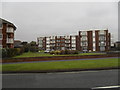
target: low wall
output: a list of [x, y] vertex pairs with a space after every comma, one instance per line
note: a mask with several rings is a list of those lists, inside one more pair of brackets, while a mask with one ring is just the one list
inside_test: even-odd
[[36, 61], [42, 61], [55, 60], [64, 60], [77, 59], [86, 59], [95, 58], [99, 58], [112, 57], [118, 57], [118, 54], [107, 54], [103, 55], [86, 55], [82, 56], [84, 55], [78, 56], [56, 56], [42, 57], [32, 57], [20, 58], [16, 58], [4, 59], [3, 58], [2, 63], [15, 62], [23, 62]]

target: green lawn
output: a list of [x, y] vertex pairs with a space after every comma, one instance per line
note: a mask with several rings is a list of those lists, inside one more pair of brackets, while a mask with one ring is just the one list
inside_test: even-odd
[[62, 55], [53, 55], [48, 53], [40, 52], [35, 53], [31, 52], [26, 52], [28, 53], [24, 53], [21, 55], [19, 55], [12, 58], [16, 58], [29, 57], [35, 57], [48, 56], [74, 56], [87, 55], [100, 55], [105, 53], [84, 53], [76, 54]]
[[[2, 66], [2, 70], [5, 71], [28, 71], [43, 70], [54, 70], [69, 69], [88, 69], [101, 68], [114, 67], [118, 67], [118, 58], [110, 58], [112, 59], [107, 59], [91, 60], [84, 60], [68, 61], [61, 61], [47, 62], [43, 62], [31, 63], [11, 64], [3, 64]], [[120, 64], [119, 65], [120, 67]]]

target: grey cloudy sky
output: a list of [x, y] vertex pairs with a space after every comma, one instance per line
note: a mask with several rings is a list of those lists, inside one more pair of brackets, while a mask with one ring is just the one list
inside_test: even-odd
[[79, 29], [80, 30], [99, 29], [104, 29], [108, 28], [110, 33], [111, 32], [114, 36], [114, 40], [117, 40], [118, 36], [118, 3], [116, 2], [72, 2], [35, 2], [15, 2], [6, 2], [2, 3], [2, 16], [3, 18], [12, 22], [17, 26], [17, 29], [15, 33], [15, 39], [25, 41], [36, 41], [37, 37], [41, 36], [60, 35], [78, 34]]

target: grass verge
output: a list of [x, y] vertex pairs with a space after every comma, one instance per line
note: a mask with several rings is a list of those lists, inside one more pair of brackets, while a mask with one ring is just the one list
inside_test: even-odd
[[96, 60], [98, 59], [94, 60], [83, 60], [67, 61], [61, 61], [47, 62], [27, 63], [11, 64], [4, 64], [1, 66], [0, 64], [0, 67], [2, 67], [2, 70], [5, 71], [33, 71], [48, 70], [56, 70], [71, 69], [92, 69], [103, 68], [112, 67], [114, 68], [120, 66], [120, 64], [118, 64], [118, 58], [111, 58], [109, 59], [102, 59]]

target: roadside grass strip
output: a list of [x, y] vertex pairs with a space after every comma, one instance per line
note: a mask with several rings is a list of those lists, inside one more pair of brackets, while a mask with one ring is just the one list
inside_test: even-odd
[[105, 59], [97, 60], [98, 59], [94, 60], [83, 60], [69, 61], [65, 61], [49, 62], [44, 62], [28, 63], [24, 63], [8, 64], [4, 64], [1, 66], [0, 64], [0, 68], [2, 68], [2, 71], [34, 71], [49, 70], [57, 70], [72, 69], [92, 69], [103, 68], [112, 67], [114, 68], [120, 66], [120, 63], [118, 62], [118, 58], [107, 58], [109, 59]]

